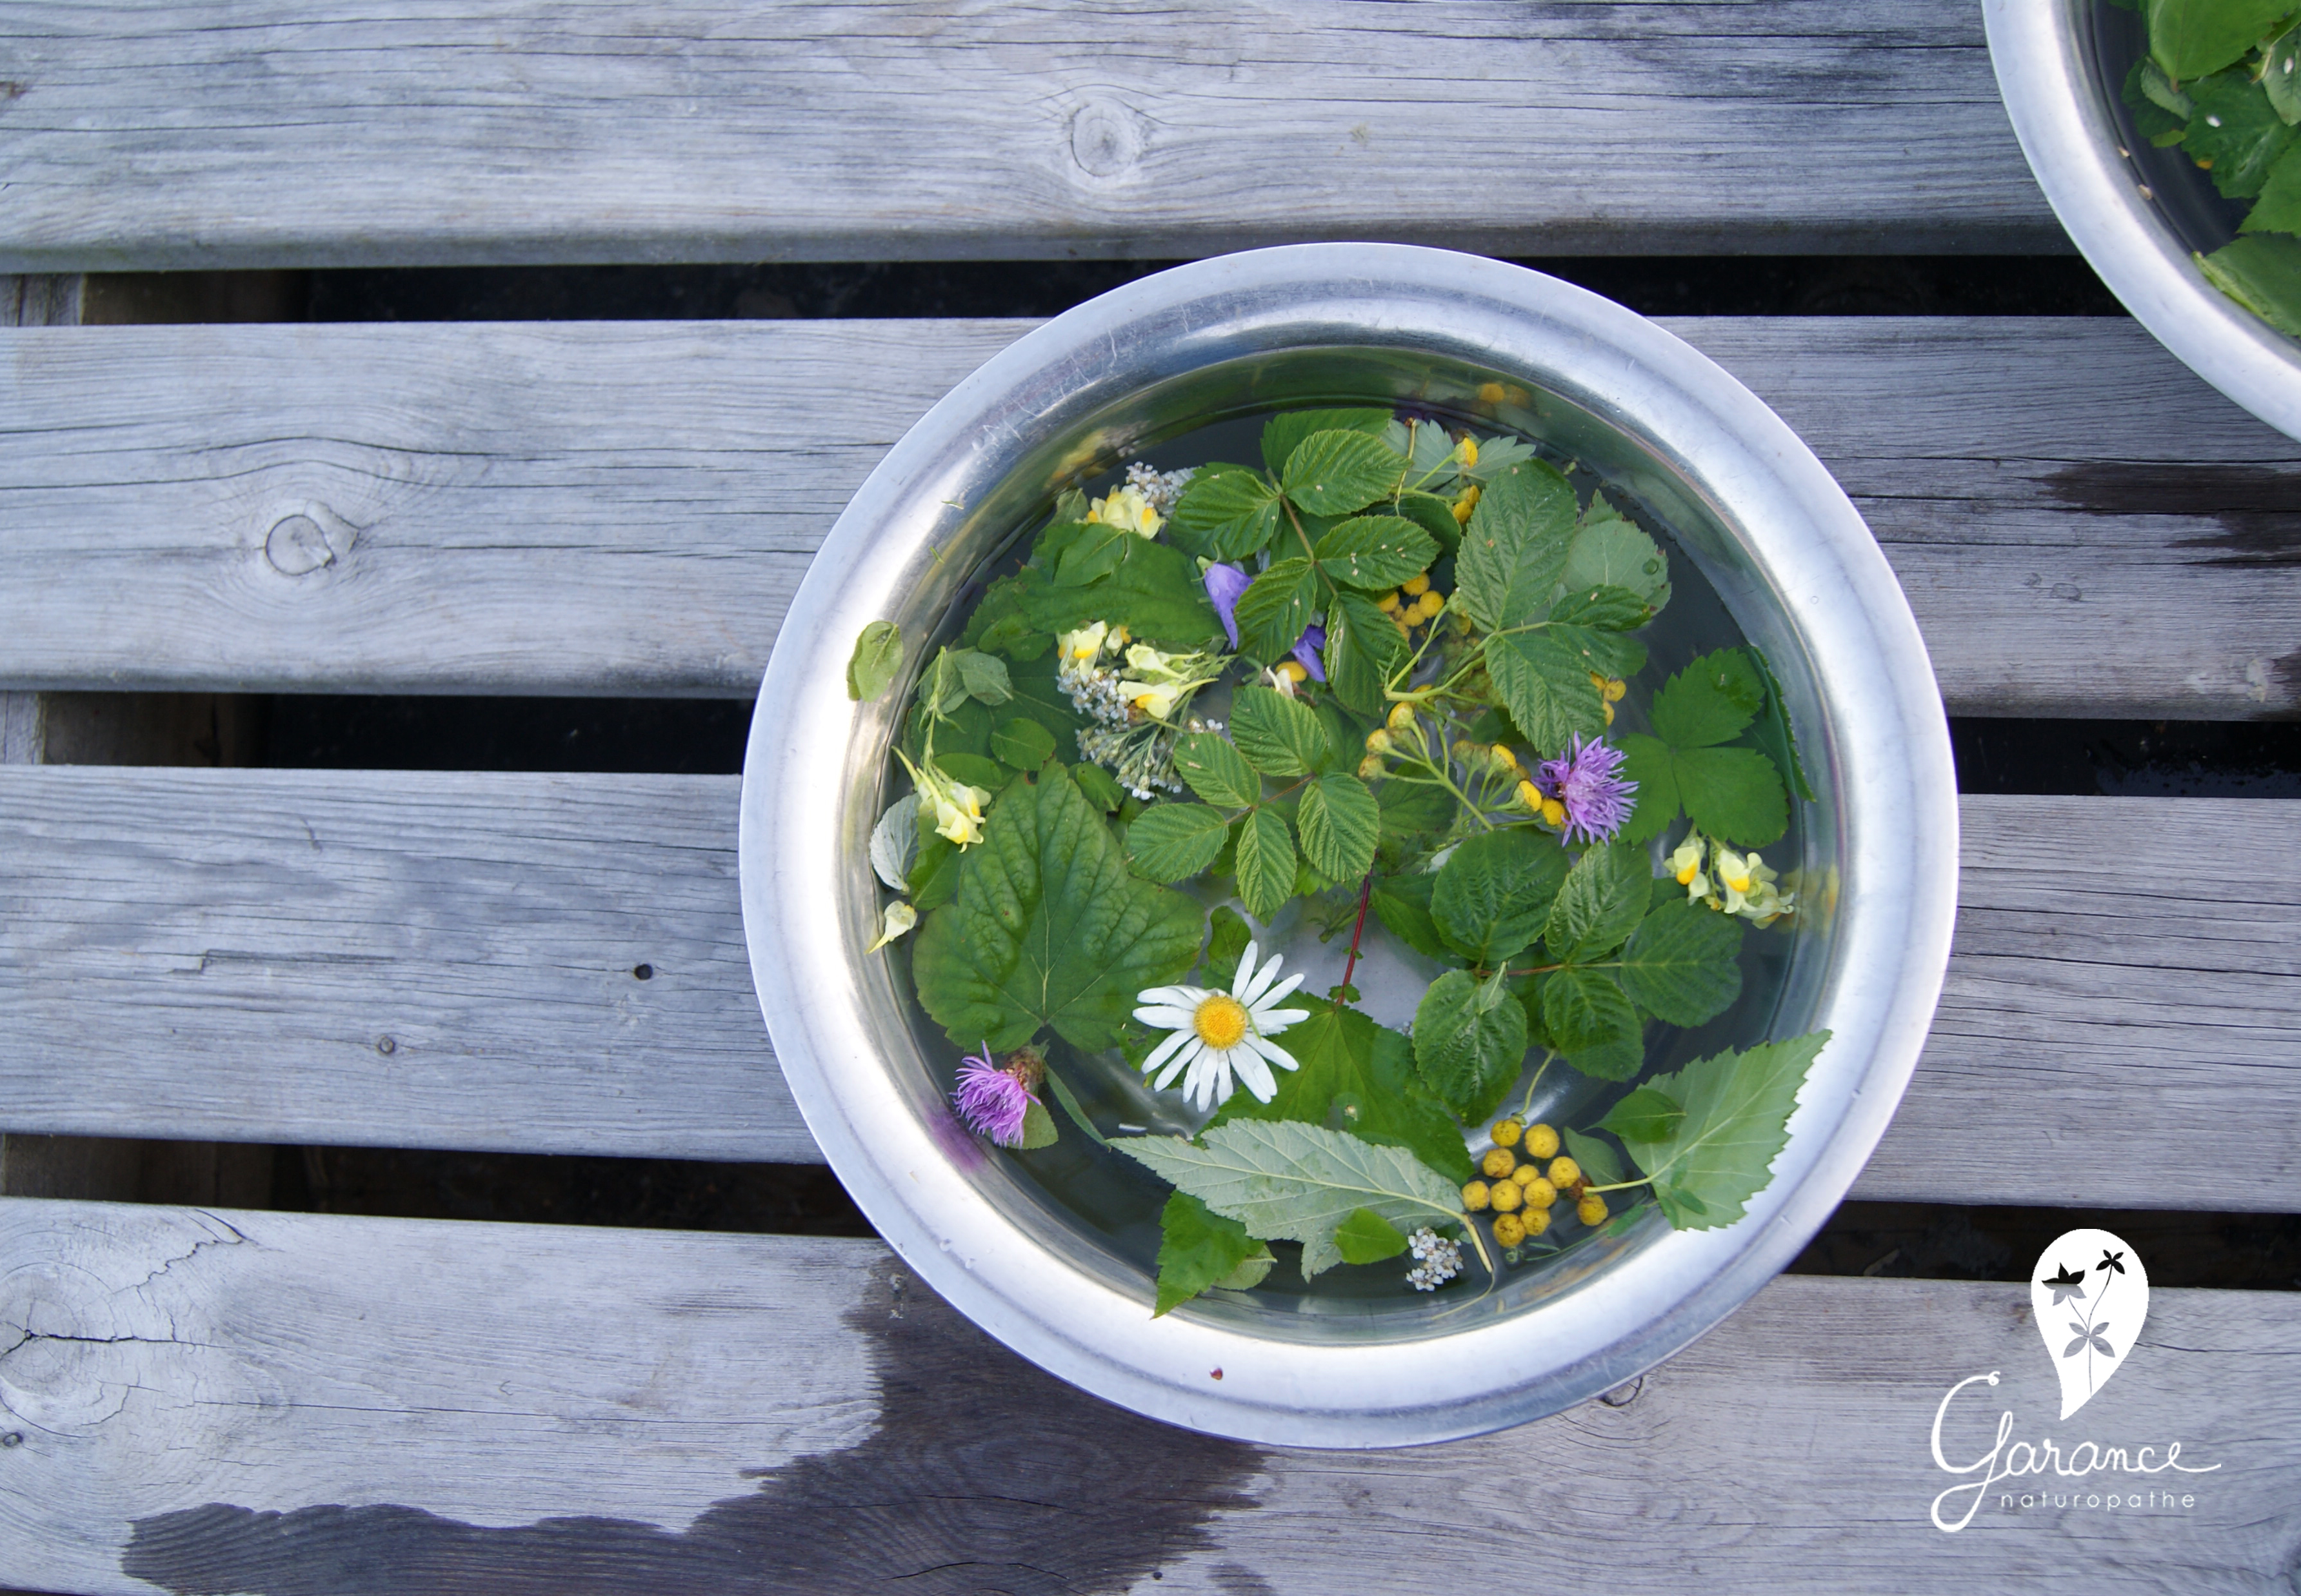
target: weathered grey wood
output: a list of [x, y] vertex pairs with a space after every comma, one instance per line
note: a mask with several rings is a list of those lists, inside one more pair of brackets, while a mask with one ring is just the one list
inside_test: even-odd
[[[2021, 1286], [1784, 1277], [1703, 1341], [1612, 1397], [1503, 1436], [1403, 1452], [1334, 1455], [1224, 1443], [1134, 1418], [1040, 1375], [963, 1323], [874, 1243], [12, 1202], [0, 1212], [0, 1394], [23, 1441], [1, 1458], [0, 1551], [15, 1578], [71, 1590], [371, 1593], [531, 1591], [879, 1592], [1458, 1592], [1538, 1561], [1546, 1584], [1612, 1592], [2271, 1589], [2288, 1574], [2301, 1535], [2291, 1472], [2301, 1460], [2301, 1300], [2284, 1294], [2159, 1290], [2130, 1363], [2077, 1418], [2056, 1425], [2054, 1377]], [[1929, 1524], [1929, 1503], [1956, 1480], [1931, 1461], [1929, 1429], [1954, 1383], [1996, 1369], [2002, 1380], [1961, 1395], [1942, 1435], [1953, 1463], [1981, 1456], [2006, 1410], [2018, 1440], [2152, 1448], [2159, 1475], [2093, 1475], [2093, 1490], [2170, 1488], [2195, 1503], [2162, 1511], [1987, 1509], [1954, 1537]]]
[[[857, 484], [916, 415], [1027, 322], [910, 322], [102, 328], [0, 334], [0, 520], [11, 531], [0, 576], [0, 683], [25, 686], [748, 695], [811, 553]], [[2301, 710], [2301, 449], [2222, 401], [2132, 324], [2111, 320], [1683, 320], [1669, 324], [1722, 360], [1796, 425], [1851, 491], [1904, 577], [1950, 706], [1962, 714], [2238, 717]]]
[[305, 3], [13, 6], [0, 35], [0, 133], [7, 141], [0, 269], [41, 271], [621, 261], [1167, 256], [1333, 236], [1431, 241], [1499, 254], [1721, 250], [2068, 248], [2012, 138], [1988, 64], [1979, 8], [1887, 0], [1616, 6], [1550, 1], [1498, 11], [1464, 0], [929, 8], [872, 0], [833, 6], [690, 2], [649, 7], [412, 4], [349, 14]]
[[82, 280], [79, 275], [0, 275], [0, 326], [35, 326], [73, 325], [79, 322]]
[[[737, 900], [734, 778], [64, 770], [0, 774], [0, 897], [16, 907], [0, 923], [0, 1092], [17, 1124], [42, 1131], [791, 1161], [819, 1157], [789, 1099], [752, 996]], [[2293, 1209], [2301, 1192], [2301, 813], [2279, 803], [2150, 799], [1968, 798], [1958, 950], [1926, 1060], [1857, 1195], [1927, 1199]], [[2138, 1180], [2132, 1152], [2137, 1124], [2147, 1124], [2152, 1162], [2183, 1172], [2177, 1182]], [[2253, 1127], [2241, 1166], [2225, 1156], [2230, 1115]]]

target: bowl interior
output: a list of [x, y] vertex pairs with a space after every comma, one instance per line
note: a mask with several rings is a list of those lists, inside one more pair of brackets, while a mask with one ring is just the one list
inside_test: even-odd
[[[1767, 859], [1806, 885], [1794, 929], [1750, 933], [1745, 959], [1765, 961], [1762, 982], [1745, 979], [1745, 999], [1709, 1025], [1649, 1042], [1649, 1065], [1668, 1070], [1721, 1049], [1812, 1030], [1823, 994], [1835, 938], [1837, 868], [1842, 853], [1835, 738], [1816, 672], [1784, 603], [1752, 557], [1742, 529], [1672, 463], [1665, 447], [1545, 385], [1540, 375], [1403, 348], [1341, 344], [1262, 352], [1174, 372], [1022, 446], [1012, 468], [975, 503], [893, 615], [908, 636], [928, 639], [917, 659], [950, 634], [981, 590], [980, 575], [1042, 522], [1058, 491], [1136, 456], [1159, 460], [1161, 445], [1215, 422], [1309, 405], [1404, 405], [1484, 430], [1519, 432], [1598, 483], [1664, 545], [1676, 589], [1637, 696], [1641, 698], [1697, 654], [1745, 641], [1761, 650], [1779, 681], [1816, 801], [1793, 807], [1792, 829]], [[953, 1049], [909, 999], [906, 953], [866, 975], [885, 984], [869, 1006], [903, 1099], [992, 1207], [1069, 1266], [1147, 1306], [1151, 1297], [1156, 1224], [1100, 1230], [1057, 1199], [1016, 1159], [985, 1156], [951, 1123], [942, 1096]], [[1577, 1291], [1611, 1263], [1666, 1241], [1671, 1231], [1648, 1205], [1550, 1261], [1508, 1271], [1502, 1290], [1460, 1304], [1393, 1290], [1363, 1296], [1217, 1291], [1176, 1313], [1269, 1340], [1327, 1342], [1414, 1340], [1524, 1313]], [[863, 727], [846, 763], [850, 777], [842, 834], [865, 840], [886, 800], [887, 749], [898, 719], [889, 713]], [[866, 873], [857, 872], [846, 915], [852, 927], [868, 926], [879, 906]], [[1089, 1157], [1079, 1132], [1062, 1118], [1063, 1144], [1043, 1157]]]

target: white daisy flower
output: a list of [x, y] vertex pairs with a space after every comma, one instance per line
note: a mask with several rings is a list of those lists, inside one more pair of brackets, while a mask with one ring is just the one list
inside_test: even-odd
[[1144, 1060], [1143, 1074], [1157, 1072], [1152, 1089], [1164, 1090], [1181, 1074], [1185, 1095], [1201, 1113], [1225, 1103], [1234, 1091], [1234, 1072], [1258, 1100], [1268, 1103], [1276, 1092], [1271, 1065], [1293, 1071], [1298, 1061], [1268, 1038], [1309, 1016], [1307, 1010], [1276, 1007], [1305, 979], [1301, 973], [1277, 982], [1281, 956], [1276, 955], [1257, 973], [1257, 945], [1251, 941], [1244, 949], [1230, 992], [1180, 985], [1142, 990], [1134, 1017], [1144, 1024], [1173, 1032]]

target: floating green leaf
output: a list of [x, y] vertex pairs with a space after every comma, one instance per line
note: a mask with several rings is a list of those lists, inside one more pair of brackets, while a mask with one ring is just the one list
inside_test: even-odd
[[1681, 749], [1728, 742], [1747, 728], [1765, 703], [1764, 683], [1756, 667], [1742, 650], [1729, 648], [1696, 659], [1670, 679], [1652, 702], [1651, 716], [1656, 737]]
[[1449, 959], [1457, 957], [1443, 940], [1430, 910], [1435, 877], [1428, 873], [1378, 877], [1369, 894], [1369, 906], [1382, 925], [1413, 950], [1432, 958]]
[[962, 855], [955, 898], [928, 916], [919, 934], [913, 965], [921, 1003], [960, 1046], [1010, 1049], [1029, 1041], [1043, 1026], [1087, 1052], [1113, 1045], [1143, 989], [1178, 981], [1195, 960], [1204, 932], [1204, 913], [1192, 898], [1132, 876], [1109, 829], [1059, 766], [1016, 778], [991, 807], [981, 842]]
[[1368, 1208], [1358, 1208], [1349, 1215], [1335, 1230], [1335, 1245], [1344, 1262], [1353, 1265], [1368, 1265], [1395, 1258], [1408, 1249], [1408, 1237], [1385, 1217]]
[[1058, 1073], [1050, 1066], [1046, 1072], [1047, 1082], [1067, 1116], [1078, 1128], [1094, 1142], [1106, 1147], [1109, 1145], [1109, 1140], [1095, 1124], [1067, 1082]]
[[1596, 1137], [1569, 1127], [1560, 1132], [1566, 1149], [1593, 1185], [1614, 1185], [1622, 1183], [1627, 1177], [1619, 1155], [1611, 1145]]
[[1550, 619], [1554, 623], [1566, 623], [1602, 631], [1617, 631], [1635, 629], [1652, 618], [1653, 608], [1635, 593], [1617, 586], [1571, 587], [1552, 605]]
[[1651, 1085], [1636, 1089], [1614, 1105], [1603, 1120], [1604, 1127], [1628, 1141], [1658, 1142], [1668, 1139], [1686, 1117], [1686, 1108], [1667, 1093]]
[[2270, 31], [2272, 24], [2293, 9], [2293, 0], [2146, 0], [2150, 50], [2165, 72], [2177, 82], [2201, 77], [2235, 63]]
[[1546, 949], [1556, 959], [1587, 961], [1620, 946], [1637, 927], [1651, 901], [1651, 872], [1644, 849], [1628, 845], [1593, 846], [1586, 849], [1569, 872], [1549, 915], [1543, 935]]
[[1270, 1258], [1267, 1245], [1249, 1236], [1239, 1222], [1212, 1213], [1197, 1199], [1178, 1191], [1170, 1197], [1162, 1213], [1162, 1242], [1157, 1258], [1158, 1281], [1154, 1317], [1162, 1316], [1185, 1301], [1220, 1284], [1251, 1261]]
[[1454, 516], [1450, 500], [1430, 493], [1410, 490], [1401, 494], [1395, 505], [1399, 514], [1414, 522], [1431, 536], [1443, 554], [1453, 554], [1459, 547], [1462, 534], [1462, 526]]
[[1026, 1109], [1020, 1140], [1015, 1145], [1018, 1150], [1028, 1151], [1038, 1150], [1058, 1144], [1058, 1131], [1050, 1115], [1042, 1102], [1033, 1101]]
[[1493, 632], [1522, 622], [1547, 604], [1562, 571], [1575, 529], [1577, 506], [1573, 491], [1561, 474], [1545, 463], [1531, 462], [1515, 466], [1485, 488], [1466, 527], [1456, 557], [1457, 589], [1453, 599], [1479, 628]]
[[1289, 455], [1281, 478], [1286, 497], [1303, 512], [1314, 515], [1347, 515], [1397, 491], [1405, 468], [1405, 460], [1376, 437], [1357, 431], [1336, 430], [1310, 433]]
[[1245, 686], [1234, 694], [1229, 731], [1238, 750], [1256, 771], [1275, 778], [1300, 777], [1321, 767], [1327, 760], [1329, 747], [1326, 732], [1315, 712], [1303, 703], [1263, 686]]
[[1431, 983], [1417, 1007], [1412, 1041], [1423, 1078], [1444, 1103], [1466, 1122], [1482, 1119], [1492, 1111], [1519, 1075], [1527, 1049], [1527, 1013], [1500, 975], [1480, 982], [1463, 970], [1448, 971]]
[[1302, 1242], [1302, 1274], [1310, 1278], [1343, 1259], [1335, 1233], [1354, 1211], [1365, 1207], [1402, 1230], [1460, 1221], [1461, 1209], [1458, 1186], [1402, 1149], [1373, 1144], [1347, 1133], [1306, 1124], [1240, 1119], [1213, 1126], [1197, 1146], [1178, 1137], [1145, 1136], [1113, 1143], [1217, 1213], [1240, 1221], [1251, 1236]]
[[1191, 878], [1206, 870], [1221, 850], [1230, 823], [1225, 815], [1205, 804], [1161, 803], [1144, 810], [1127, 828], [1125, 849], [1135, 873], [1151, 881], [1169, 884]]
[[1669, 1024], [1688, 1027], [1703, 1024], [1725, 1010], [1740, 994], [1742, 977], [1737, 957], [1745, 929], [1737, 919], [1681, 898], [1656, 907], [1641, 922], [1620, 955], [1620, 979], [1625, 990], [1638, 1005]]
[[1194, 556], [1233, 563], [1246, 559], [1266, 546], [1280, 523], [1280, 492], [1276, 486], [1260, 473], [1241, 464], [1212, 464], [1199, 468], [1177, 501], [1164, 530], [1176, 545]]
[[1786, 771], [1796, 794], [1806, 802], [1815, 801], [1815, 794], [1810, 785], [1798, 752], [1796, 738], [1778, 679], [1762, 654], [1753, 647], [1745, 650], [1766, 684], [1766, 706], [1753, 739], [1779, 769]]
[[1054, 567], [1054, 583], [1058, 588], [1078, 587], [1108, 575], [1117, 569], [1142, 540], [1126, 528], [1110, 524], [1096, 523], [1086, 526], [1081, 534], [1066, 546]]
[[1541, 1018], [1549, 1040], [1577, 1070], [1600, 1080], [1627, 1080], [1636, 1074], [1643, 1063], [1641, 1031], [1635, 1009], [1618, 984], [1602, 972], [1571, 967], [1550, 975], [1541, 987]]
[[1170, 648], [1195, 648], [1223, 635], [1194, 560], [1177, 547], [1132, 537], [1125, 561], [1107, 576], [1076, 587], [1058, 587], [1046, 569], [1033, 564], [992, 583], [970, 617], [964, 636], [968, 646], [998, 652], [1013, 660], [1036, 659], [1049, 651], [1054, 634], [1078, 629], [1098, 620], [1128, 626], [1136, 638]]
[[2238, 225], [2239, 234], [2264, 232], [2301, 235], [2301, 148], [2288, 150], [2270, 171], [2257, 202]]
[[1274, 416], [1265, 424], [1259, 445], [1268, 468], [1275, 475], [1282, 475], [1294, 449], [1314, 433], [1337, 430], [1360, 432], [1378, 439], [1392, 423], [1392, 413], [1385, 408], [1352, 407], [1291, 411]]
[[1394, 515], [1363, 515], [1339, 522], [1318, 540], [1314, 551], [1322, 570], [1335, 581], [1353, 588], [1377, 591], [1396, 587], [1427, 570], [1440, 552], [1432, 537], [1411, 521]]
[[1364, 782], [1351, 775], [1334, 774], [1319, 777], [1302, 795], [1297, 822], [1302, 851], [1315, 867], [1332, 880], [1354, 882], [1366, 873], [1373, 863], [1380, 825], [1380, 814], [1376, 799]]
[[1771, 1164], [1786, 1144], [1786, 1127], [1811, 1065], [1830, 1033], [1821, 1032], [1697, 1061], [1672, 1074], [1656, 1076], [1647, 1087], [1682, 1106], [1685, 1116], [1660, 1136], [1633, 1135], [1609, 1116], [1600, 1124], [1620, 1136], [1627, 1149], [1649, 1178], [1666, 1217], [1679, 1229], [1707, 1229], [1727, 1224], [1743, 1216], [1747, 1201], [1769, 1183]]
[[[1238, 1118], [1302, 1122], [1349, 1132], [1369, 1141], [1404, 1148], [1459, 1185], [1471, 1179], [1471, 1166], [1460, 1129], [1451, 1114], [1418, 1078], [1409, 1040], [1355, 1010], [1298, 993], [1288, 1003], [1310, 1009], [1310, 1017], [1287, 1029], [1277, 1040], [1298, 1062], [1295, 1072], [1277, 1072], [1277, 1090], [1271, 1104], [1259, 1104], [1247, 1093], [1236, 1093], [1218, 1116], [1217, 1124]], [[1210, 958], [1210, 980], [1227, 984], [1231, 974]]]
[[1326, 615], [1327, 645], [1325, 656], [1330, 684], [1337, 697], [1356, 712], [1370, 719], [1380, 717], [1387, 706], [1383, 697], [1390, 675], [1406, 653], [1405, 642], [1394, 623], [1371, 600], [1359, 593], [1343, 589], [1331, 597]]
[[1267, 924], [1295, 893], [1296, 855], [1285, 820], [1269, 809], [1257, 809], [1248, 815], [1237, 832], [1235, 872], [1240, 896], [1249, 914]]
[[902, 646], [899, 626], [889, 621], [872, 621], [862, 629], [850, 656], [846, 675], [849, 699], [866, 702], [879, 698], [892, 682], [901, 665]]
[[1183, 733], [1176, 740], [1175, 764], [1176, 771], [1201, 798], [1220, 807], [1237, 809], [1257, 803], [1261, 798], [1261, 780], [1238, 748], [1216, 732]]
[[1528, 828], [1511, 828], [1475, 835], [1458, 845], [1436, 874], [1429, 911], [1440, 932], [1460, 955], [1487, 967], [1496, 967], [1531, 943], [1543, 929], [1568, 873], [1567, 856], [1553, 838]]
[[1078, 764], [1070, 766], [1070, 773], [1084, 797], [1093, 806], [1106, 814], [1111, 814], [1119, 809], [1127, 796], [1109, 773], [1099, 766], [1088, 764]]
[[1546, 630], [1488, 638], [1485, 646], [1485, 663], [1502, 706], [1523, 735], [1546, 757], [1562, 754], [1575, 735], [1595, 740], [1608, 728], [1600, 689], [1590, 680], [1592, 666], [1585, 656]]
[[1299, 556], [1277, 561], [1256, 578], [1238, 600], [1233, 614], [1241, 633], [1241, 650], [1255, 659], [1276, 660], [1286, 654], [1309, 623], [1318, 590], [1317, 574], [1310, 560]]
[[2296, 130], [2287, 125], [2243, 68], [2233, 68], [2186, 86], [2196, 110], [2185, 130], [2183, 150], [2202, 164], [2210, 162], [2210, 176], [2217, 190], [2227, 198], [2247, 198], [2260, 194], [2272, 169], [2297, 139]]
[[[1587, 523], [1573, 537], [1560, 579], [1568, 592], [1609, 587], [1626, 590], [1652, 612], [1667, 605], [1670, 590], [1667, 559], [1652, 538], [1627, 520], [1613, 516]], [[1602, 501], [1594, 496], [1594, 507]]]
[[1747, 729], [1769, 699], [1761, 668], [1743, 650], [1728, 648], [1696, 660], [1673, 678], [1656, 697], [1651, 714], [1658, 736], [1630, 733], [1619, 740], [1626, 756], [1622, 774], [1638, 783], [1635, 809], [1619, 837], [1635, 843], [1661, 834], [1682, 810], [1707, 834], [1745, 847], [1760, 847], [1778, 840], [1787, 828], [1787, 793], [1775, 763], [1755, 748], [1714, 747]]
[[1011, 719], [992, 734], [991, 744], [993, 755], [1004, 764], [1017, 770], [1034, 770], [1052, 757], [1057, 745], [1054, 735], [1036, 721], [1023, 718]]
[[2301, 338], [2301, 238], [2281, 233], [2258, 232], [2246, 234], [2211, 254], [2192, 257], [2216, 288], [2282, 332]]

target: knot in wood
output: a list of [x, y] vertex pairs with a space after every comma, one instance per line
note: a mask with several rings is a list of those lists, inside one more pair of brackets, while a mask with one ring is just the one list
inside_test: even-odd
[[272, 526], [264, 544], [264, 558], [273, 569], [289, 577], [299, 577], [333, 564], [349, 550], [351, 539], [348, 531], [332, 531], [309, 514], [298, 513], [284, 516]]
[[1630, 1382], [1602, 1393], [1599, 1399], [1604, 1405], [1617, 1408], [1627, 1407], [1637, 1398], [1643, 1389], [1643, 1375]]
[[1069, 128], [1071, 154], [1077, 166], [1091, 176], [1108, 179], [1122, 174], [1136, 164], [1145, 143], [1142, 120], [1132, 109], [1117, 101], [1096, 99], [1086, 102], [1073, 113]]

